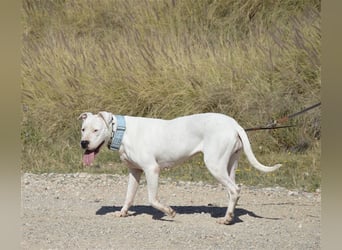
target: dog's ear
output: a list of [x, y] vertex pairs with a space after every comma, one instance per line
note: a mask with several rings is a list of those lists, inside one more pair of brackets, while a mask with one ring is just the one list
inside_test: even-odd
[[102, 111], [98, 113], [98, 116], [102, 118], [105, 122], [105, 123], [108, 128], [112, 120], [112, 114], [110, 112]]
[[89, 112], [85, 112], [81, 114], [78, 118], [78, 120], [84, 120], [89, 116], [93, 114]]

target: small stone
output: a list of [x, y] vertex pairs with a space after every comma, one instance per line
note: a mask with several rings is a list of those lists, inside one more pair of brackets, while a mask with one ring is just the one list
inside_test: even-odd
[[298, 196], [299, 193], [296, 191], [289, 191], [288, 194], [288, 196]]
[[87, 177], [87, 173], [79, 173], [79, 177], [82, 178], [83, 178]]

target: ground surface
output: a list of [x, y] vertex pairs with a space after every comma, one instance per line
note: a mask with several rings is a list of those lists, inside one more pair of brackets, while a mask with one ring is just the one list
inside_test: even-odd
[[160, 180], [159, 197], [163, 203], [171, 205], [177, 213], [174, 219], [165, 216], [148, 205], [146, 183], [142, 180], [135, 202], [135, 206], [130, 210], [136, 214], [125, 218], [115, 218], [112, 213], [119, 210], [124, 201], [127, 182], [127, 176], [109, 175], [96, 175], [83, 173], [69, 174], [46, 174], [38, 175], [26, 173], [22, 175], [22, 240], [21, 245], [23, 249], [180, 249], [184, 248], [191, 249], [320, 249], [321, 219], [321, 196], [319, 192], [313, 193], [307, 193], [292, 191], [281, 188], [262, 188], [242, 187], [241, 196], [235, 212], [236, 216], [234, 225], [221, 225], [216, 223], [217, 218], [223, 216], [227, 205], [226, 190], [220, 185], [209, 185], [204, 183], [176, 182], [169, 180]]

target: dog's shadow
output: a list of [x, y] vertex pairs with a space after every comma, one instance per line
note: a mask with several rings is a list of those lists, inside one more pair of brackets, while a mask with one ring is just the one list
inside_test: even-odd
[[[227, 209], [227, 207], [220, 207], [214, 206], [209, 204], [208, 206], [170, 206], [175, 210], [177, 214], [194, 214], [198, 213], [203, 214], [210, 214], [212, 218], [217, 218], [224, 217]], [[172, 221], [174, 220], [164, 219], [162, 218], [166, 215], [160, 211], [150, 206], [140, 205], [130, 207], [131, 216], [135, 216], [143, 214], [147, 214], [152, 216], [152, 218], [156, 220]], [[243, 222], [240, 217], [246, 215], [256, 218], [265, 219], [275, 220], [279, 220], [281, 218], [274, 218], [264, 217], [257, 215], [253, 212], [245, 209], [240, 208], [236, 208], [234, 212], [235, 215], [232, 224]], [[113, 213], [122, 209], [118, 206], [102, 206], [97, 212], [96, 210], [96, 215], [105, 215], [109, 213]]]

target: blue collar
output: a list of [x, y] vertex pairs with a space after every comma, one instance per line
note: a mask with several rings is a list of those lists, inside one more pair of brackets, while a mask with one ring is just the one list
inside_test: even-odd
[[108, 148], [112, 150], [119, 150], [121, 144], [126, 128], [126, 124], [124, 116], [119, 115], [115, 115], [114, 115], [112, 119], [113, 121], [115, 116], [116, 122], [116, 130], [114, 130], [114, 122], [112, 125], [112, 137], [110, 143], [109, 145], [108, 143]]

